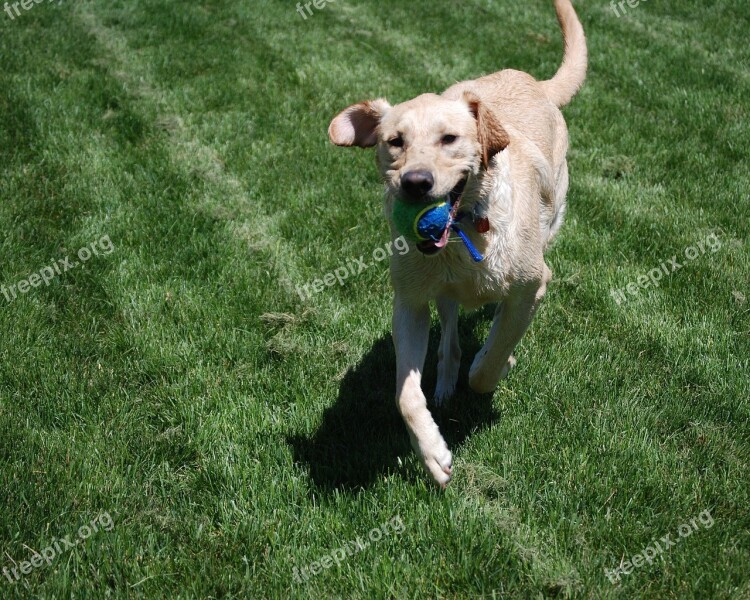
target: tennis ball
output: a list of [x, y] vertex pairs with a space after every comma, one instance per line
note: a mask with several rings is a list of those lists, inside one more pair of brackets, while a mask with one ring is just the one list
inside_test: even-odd
[[447, 201], [439, 201], [429, 205], [405, 202], [398, 199], [394, 203], [392, 214], [393, 221], [397, 229], [403, 236], [412, 241], [421, 242], [429, 240], [439, 241], [450, 221], [451, 206]]

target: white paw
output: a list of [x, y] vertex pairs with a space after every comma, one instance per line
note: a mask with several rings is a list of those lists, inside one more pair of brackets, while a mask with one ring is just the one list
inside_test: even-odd
[[500, 372], [500, 380], [506, 378], [512, 369], [516, 366], [517, 362], [516, 358], [512, 354], [506, 363], [503, 367]]
[[416, 444], [415, 450], [419, 456], [424, 467], [428, 472], [436, 484], [445, 489], [452, 477], [452, 455], [443, 438], [438, 432], [429, 442]]
[[433, 404], [438, 407], [443, 406], [446, 402], [452, 398], [455, 392], [458, 376], [457, 372], [454, 377], [450, 378], [446, 377], [442, 377], [438, 380], [433, 400]]
[[472, 390], [477, 393], [484, 394], [493, 392], [500, 380], [506, 377], [512, 368], [516, 366], [516, 359], [512, 354], [504, 365], [498, 370], [491, 368], [495, 365], [487, 365], [486, 362], [481, 360], [484, 356], [477, 355], [470, 370], [469, 377], [469, 384]]

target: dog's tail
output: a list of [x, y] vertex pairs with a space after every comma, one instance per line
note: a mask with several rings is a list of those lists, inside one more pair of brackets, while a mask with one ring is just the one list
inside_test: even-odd
[[563, 34], [565, 51], [563, 61], [561, 66], [553, 78], [547, 81], [540, 82], [543, 90], [547, 96], [556, 106], [561, 107], [569, 103], [575, 95], [585, 80], [587, 69], [587, 49], [584, 31], [570, 0], [555, 0], [557, 15]]

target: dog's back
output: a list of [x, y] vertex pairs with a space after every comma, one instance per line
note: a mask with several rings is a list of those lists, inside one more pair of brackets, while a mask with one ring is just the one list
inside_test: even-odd
[[568, 181], [566, 157], [568, 146], [567, 128], [560, 108], [570, 102], [585, 80], [587, 68], [587, 48], [583, 29], [570, 0], [556, 0], [555, 4], [564, 39], [565, 49], [563, 62], [555, 76], [548, 81], [538, 81], [526, 72], [509, 69], [503, 70], [477, 79], [460, 82], [447, 89], [442, 95], [449, 99], [458, 99], [468, 93], [478, 97], [510, 134], [523, 137], [534, 145], [544, 159], [536, 165], [542, 185], [542, 212], [540, 225], [545, 232], [543, 236], [545, 246], [549, 243], [561, 225], [564, 212]]
[[496, 117], [506, 130], [519, 133], [534, 143], [550, 164], [554, 164], [564, 157], [566, 144], [561, 157], [555, 150], [550, 134], [556, 137], [555, 133], [562, 127], [564, 132], [565, 125], [559, 110], [545, 93], [540, 83], [527, 73], [508, 69], [476, 79], [457, 83], [444, 92], [443, 96], [450, 99], [460, 99], [464, 93], [469, 92], [477, 96]]
[[555, 0], [556, 11], [563, 35], [565, 48], [563, 62], [553, 78], [546, 81], [538, 81], [525, 72], [507, 69], [473, 80], [457, 83], [446, 90], [442, 96], [451, 99], [458, 99], [467, 91], [472, 92], [491, 108], [503, 125], [521, 132], [535, 143], [553, 165], [564, 157], [565, 146], [561, 157], [558, 148], [544, 148], [549, 142], [549, 130], [565, 129], [564, 121], [558, 109], [569, 103], [582, 85], [586, 77], [588, 58], [584, 31], [570, 0]]

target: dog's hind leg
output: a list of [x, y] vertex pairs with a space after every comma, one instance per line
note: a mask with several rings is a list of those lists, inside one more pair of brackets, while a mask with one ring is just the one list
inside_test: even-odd
[[435, 406], [441, 406], [453, 396], [458, 378], [460, 365], [461, 353], [458, 334], [458, 322], [459, 308], [457, 303], [441, 296], [437, 301], [437, 307], [441, 325], [441, 338], [438, 353], [438, 369], [437, 383], [434, 396], [434, 402]]
[[543, 279], [535, 285], [528, 285], [503, 301], [497, 308], [490, 333], [483, 347], [477, 354], [470, 369], [469, 378], [470, 387], [477, 393], [489, 393], [493, 391], [500, 380], [506, 376], [515, 365], [516, 361], [512, 353], [527, 329], [546, 291], [546, 286], [552, 276], [551, 271], [545, 266]]
[[417, 452], [423, 465], [436, 483], [444, 488], [451, 479], [452, 471], [452, 456], [427, 406], [426, 398], [421, 388], [421, 377], [427, 350], [430, 325], [430, 312], [428, 303], [417, 306], [412, 306], [400, 300], [397, 293], [394, 303], [393, 324], [393, 336], [397, 365], [396, 401], [407, 428], [413, 449]]
[[569, 176], [567, 162], [563, 162], [558, 173], [557, 183], [555, 187], [555, 212], [551, 223], [549, 227], [549, 232], [545, 244], [545, 249], [549, 246], [553, 240], [563, 223], [566, 209], [566, 199], [569, 183]]

